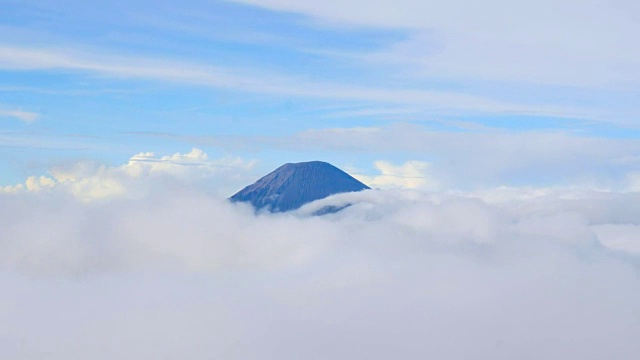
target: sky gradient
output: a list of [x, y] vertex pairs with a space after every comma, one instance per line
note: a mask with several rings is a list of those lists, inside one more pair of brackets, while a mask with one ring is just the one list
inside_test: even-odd
[[[441, 359], [446, 360], [640, 360], [640, 67], [640, 1], [554, 0], [522, 1], [328, 0], [150, 1], [0, 0], [0, 289], [0, 360], [202, 359], [247, 360]], [[338, 194], [285, 213], [257, 213], [248, 204], [227, 202], [227, 197], [283, 164], [311, 160], [328, 161], [370, 186], [372, 190]], [[342, 211], [322, 216], [310, 215], [326, 206], [345, 207]]]
[[23, 182], [26, 177], [45, 175], [54, 167], [87, 159], [111, 166], [122, 164], [137, 153], [152, 152], [160, 157], [202, 148], [212, 158], [237, 157], [256, 162], [254, 179], [285, 162], [320, 159], [369, 178], [385, 173], [374, 165], [381, 160], [400, 169], [410, 161], [422, 163], [419, 175], [446, 189], [472, 189], [504, 185], [537, 186], [574, 185], [624, 189], [638, 164], [640, 50], [631, 45], [638, 30], [638, 6], [632, 1], [572, 1], [519, 4], [492, 0], [479, 6], [463, 1], [441, 3], [404, 0], [397, 4], [358, 1], [313, 3], [258, 1], [186, 1], [176, 5], [166, 1], [106, 2], [3, 1], [0, 17], [0, 115], [2, 121], [0, 183], [6, 186]]

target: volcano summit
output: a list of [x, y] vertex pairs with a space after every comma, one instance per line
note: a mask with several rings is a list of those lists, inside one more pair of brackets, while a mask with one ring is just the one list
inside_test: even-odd
[[282, 166], [230, 197], [231, 202], [250, 202], [257, 210], [266, 209], [272, 212], [283, 212], [297, 209], [307, 203], [340, 193], [361, 191], [370, 188], [328, 162], [312, 161], [311, 162], [289, 163]]

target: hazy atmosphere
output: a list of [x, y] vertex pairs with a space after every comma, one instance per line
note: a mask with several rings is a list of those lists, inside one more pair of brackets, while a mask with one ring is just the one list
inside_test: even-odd
[[[640, 357], [640, 50], [634, 43], [640, 31], [640, 5], [632, 1], [373, 1], [214, 0], [158, 1], [0, 0], [0, 287], [0, 358], [5, 359], [444, 359], [609, 359], [634, 360]], [[227, 198], [284, 164], [313, 160], [331, 163], [372, 189], [335, 194], [288, 212], [269, 212]], [[327, 206], [343, 210], [316, 217]]]

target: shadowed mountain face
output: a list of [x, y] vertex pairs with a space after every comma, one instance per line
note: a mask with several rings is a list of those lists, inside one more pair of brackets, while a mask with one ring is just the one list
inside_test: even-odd
[[250, 202], [257, 210], [265, 208], [273, 212], [283, 212], [297, 209], [305, 204], [334, 194], [359, 191], [370, 188], [329, 163], [318, 161], [311, 162], [289, 163], [284, 165], [238, 192], [229, 199], [233, 202]]

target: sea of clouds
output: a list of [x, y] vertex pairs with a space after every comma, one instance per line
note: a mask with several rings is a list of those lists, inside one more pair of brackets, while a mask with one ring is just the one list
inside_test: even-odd
[[[128, 164], [118, 167], [76, 165], [2, 189], [0, 202], [0, 358], [6, 359], [521, 359], [638, 359], [640, 350], [640, 193], [561, 188], [500, 188], [466, 192], [389, 189], [337, 195], [286, 214], [255, 213], [247, 204], [230, 204], [221, 193], [200, 185], [215, 183], [221, 189], [244, 180], [253, 163], [235, 159], [211, 160], [196, 149], [190, 153], [158, 158], [149, 153], [136, 155]], [[308, 215], [325, 204], [353, 204], [341, 212], [320, 217]]]

